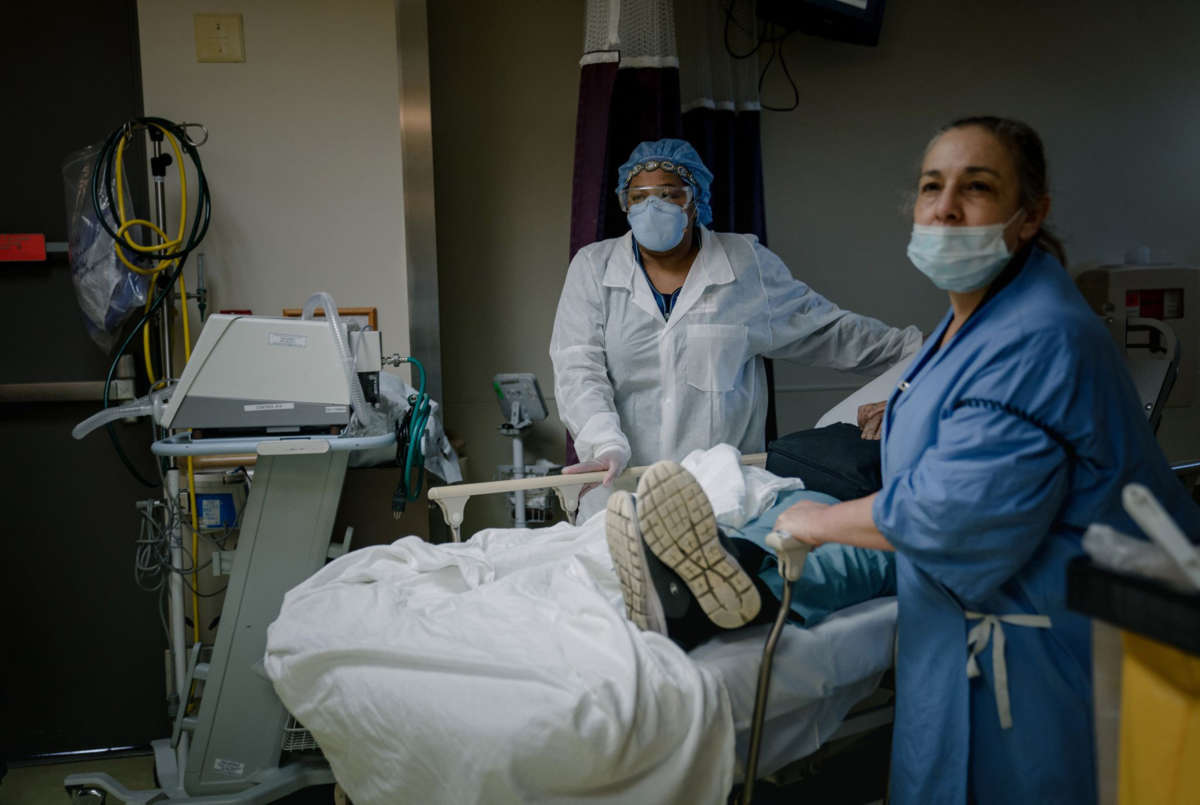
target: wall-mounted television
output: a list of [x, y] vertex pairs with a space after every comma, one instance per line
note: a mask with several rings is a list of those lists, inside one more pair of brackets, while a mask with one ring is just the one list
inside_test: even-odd
[[757, 0], [757, 15], [764, 21], [774, 23], [789, 31], [796, 30], [810, 34], [861, 45], [874, 46], [878, 44], [882, 23], [885, 0]]

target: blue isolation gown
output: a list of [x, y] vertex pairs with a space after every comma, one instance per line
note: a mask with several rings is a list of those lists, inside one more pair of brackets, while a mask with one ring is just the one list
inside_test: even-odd
[[[1135, 480], [1150, 488], [1186, 533], [1200, 535], [1200, 512], [1170, 470], [1150, 430], [1117, 347], [1056, 259], [1036, 248], [1016, 258], [997, 281], [1000, 285], [944, 347], [936, 348], [952, 317], [947, 315], [890, 398], [883, 433], [883, 485], [872, 510], [877, 527], [896, 548], [899, 609], [896, 707], [889, 801], [898, 805], [944, 803], [1094, 803], [1097, 797], [1093, 723], [1090, 622], [1066, 608], [1066, 565], [1081, 552], [1081, 537], [1088, 524], [1101, 521], [1132, 535], [1141, 533], [1120, 507], [1122, 486]], [[978, 654], [968, 679], [968, 634], [974, 630]], [[995, 666], [997, 637], [1004, 641], [1004, 669]], [[1002, 700], [1008, 697], [1011, 727], [1002, 727]]]

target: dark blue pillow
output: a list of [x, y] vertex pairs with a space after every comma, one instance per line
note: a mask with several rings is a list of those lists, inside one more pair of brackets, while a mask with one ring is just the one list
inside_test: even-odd
[[881, 442], [877, 440], [864, 440], [858, 427], [843, 422], [825, 427], [797, 432], [777, 439], [768, 446], [766, 470], [783, 477], [795, 477], [803, 480], [807, 489], [824, 493], [843, 501], [864, 497], [881, 489]]

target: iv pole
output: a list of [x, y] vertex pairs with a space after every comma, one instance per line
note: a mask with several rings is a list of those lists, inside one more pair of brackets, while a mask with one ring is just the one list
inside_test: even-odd
[[[183, 573], [184, 562], [182, 516], [173, 516], [171, 512], [179, 510], [180, 494], [180, 473], [174, 458], [168, 458], [169, 466], [165, 474], [164, 492], [167, 498], [166, 515], [170, 538], [170, 561], [173, 569], [169, 576], [169, 614], [172, 665], [176, 703], [178, 710], [186, 710], [188, 703], [186, 645], [185, 603]], [[166, 169], [173, 161], [172, 156], [162, 151], [164, 132], [156, 126], [148, 126], [152, 150], [150, 164], [154, 191], [155, 221], [161, 234], [166, 232]], [[160, 310], [159, 329], [160, 366], [163, 380], [169, 382], [172, 376], [172, 344], [170, 328], [170, 317], [175, 303], [170, 297]], [[189, 736], [187, 731], [179, 731], [175, 747], [176, 785], [182, 790], [189, 748]], [[160, 234], [159, 243], [166, 242]], [[187, 315], [186, 308], [181, 315]]]

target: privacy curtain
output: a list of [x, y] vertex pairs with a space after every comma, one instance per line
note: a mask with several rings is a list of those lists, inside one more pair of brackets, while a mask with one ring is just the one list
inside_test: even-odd
[[[712, 191], [713, 230], [753, 233], [766, 242], [756, 58], [734, 59], [725, 47], [726, 12], [719, 0], [681, 0], [678, 16], [673, 0], [588, 0], [578, 106], [571, 219], [570, 256], [589, 243], [623, 234], [629, 228], [615, 198], [617, 170], [640, 141], [679, 136], [690, 141], [715, 175]], [[767, 440], [776, 438], [772, 368], [768, 361], [769, 408], [767, 419]], [[739, 29], [729, 31], [734, 53], [750, 51], [754, 42]], [[576, 460], [568, 437], [568, 462]]]
[[684, 0], [679, 9], [688, 8], [676, 18], [681, 88], [683, 137], [692, 143], [714, 175], [712, 190], [713, 230], [755, 234], [766, 243], [760, 128], [761, 110], [758, 93], [758, 59], [754, 52], [754, 36], [742, 27], [753, 23], [753, 3], [737, 3], [738, 17], [727, 16], [728, 0]]
[[640, 141], [682, 136], [679, 71], [672, 0], [588, 0], [586, 12], [585, 49], [581, 64], [572, 207], [570, 256], [589, 243], [623, 234], [627, 229], [615, 195], [617, 169]]
[[[767, 244], [760, 131], [761, 109], [758, 92], [759, 63], [756, 55], [754, 3], [737, 3], [738, 18], [733, 17], [728, 0], [683, 0], [679, 8], [688, 10], [676, 17], [681, 89], [683, 137], [692, 143], [714, 175], [711, 201], [713, 230], [753, 234]], [[775, 383], [772, 361], [767, 360], [768, 408], [766, 420], [766, 442], [772, 442], [778, 435], [774, 393]]]

